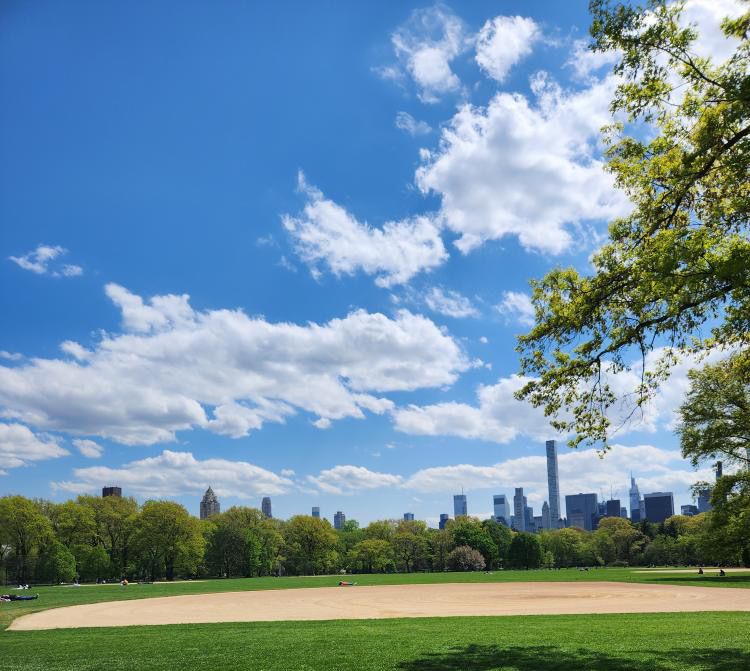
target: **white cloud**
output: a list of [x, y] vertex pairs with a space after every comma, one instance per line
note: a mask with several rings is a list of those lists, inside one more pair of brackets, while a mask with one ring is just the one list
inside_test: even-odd
[[345, 274], [350, 275], [360, 271], [376, 276], [376, 284], [386, 287], [407, 282], [418, 273], [430, 270], [442, 264], [448, 257], [438, 228], [430, 216], [418, 216], [405, 220], [388, 222], [380, 229], [358, 221], [341, 206], [328, 199], [317, 189], [306, 184], [303, 175], [299, 174], [300, 190], [307, 196], [307, 202], [299, 216], [284, 215], [283, 223], [293, 240], [298, 255], [310, 266], [314, 274], [319, 273], [318, 264], [323, 264], [336, 275]]
[[18, 361], [23, 359], [23, 355], [20, 353], [11, 352], [3, 350], [0, 350], [0, 358], [11, 361]]
[[581, 81], [590, 81], [605, 67], [609, 68], [620, 59], [621, 54], [617, 51], [597, 52], [591, 51], [588, 47], [591, 41], [584, 39], [575, 41], [568, 59], [565, 65], [573, 70], [574, 77]]
[[519, 94], [497, 93], [486, 108], [463, 105], [442, 132], [440, 146], [435, 152], [423, 151], [423, 163], [416, 173], [416, 183], [423, 193], [436, 193], [441, 199], [440, 221], [462, 236], [454, 243], [465, 254], [486, 241], [516, 235], [524, 248], [555, 254], [562, 253], [574, 243], [569, 229], [588, 221], [610, 218], [626, 211], [625, 196], [614, 190], [612, 177], [603, 171], [603, 162], [595, 156], [600, 127], [611, 121], [609, 109], [614, 83], [610, 77], [580, 91], [564, 91], [544, 73], [539, 73], [531, 80], [535, 98], [533, 102]]
[[198, 427], [233, 437], [243, 436], [267, 422], [283, 422], [286, 417], [301, 410], [317, 417], [320, 426], [345, 417], [362, 418], [365, 411], [383, 413], [392, 408], [392, 401], [373, 394], [448, 385], [472, 365], [457, 342], [426, 318], [401, 309], [393, 318], [360, 310], [322, 324], [272, 323], [237, 310], [194, 311], [185, 295], [156, 296], [146, 301], [116, 284], [106, 285], [107, 296], [121, 309], [124, 333], [106, 334], [89, 350], [65, 345], [65, 351], [81, 357], [61, 359], [37, 358], [13, 367], [0, 365], [0, 416], [23, 421], [37, 428], [108, 438], [124, 444], [150, 444], [174, 440], [176, 432]]
[[418, 96], [423, 103], [437, 103], [444, 94], [461, 91], [461, 82], [451, 67], [451, 62], [470, 47], [471, 40], [465, 33], [463, 22], [445, 6], [437, 5], [431, 8], [415, 10], [408, 21], [394, 32], [391, 38], [395, 53], [399, 61], [399, 66], [388, 66], [378, 70], [384, 79], [397, 80], [402, 79], [405, 71], [413, 80], [418, 88]]
[[489, 76], [499, 82], [503, 81], [512, 67], [522, 59], [530, 54], [534, 45], [541, 37], [541, 31], [537, 25], [532, 19], [519, 16], [499, 16], [486, 22], [478, 34], [476, 49], [476, 61], [482, 70]]
[[715, 64], [722, 62], [731, 56], [734, 52], [739, 42], [734, 38], [728, 39], [721, 30], [721, 22], [725, 17], [735, 18], [740, 16], [747, 11], [747, 4], [736, 0], [687, 0], [681, 18], [681, 25], [694, 25], [698, 31], [698, 38], [694, 43], [692, 48], [698, 56], [712, 58]]
[[306, 477], [309, 482], [323, 491], [330, 494], [351, 494], [365, 490], [401, 485], [402, 478], [398, 475], [376, 472], [363, 467], [348, 465], [338, 465], [333, 468], [321, 471], [319, 475]]
[[499, 313], [505, 316], [508, 321], [515, 321], [524, 326], [533, 326], [535, 322], [535, 312], [530, 298], [528, 294], [522, 292], [504, 291], [502, 300], [499, 304], [495, 306]]
[[134, 494], [141, 497], [173, 497], [187, 494], [200, 495], [210, 485], [218, 496], [229, 496], [246, 499], [261, 495], [276, 495], [288, 492], [294, 484], [289, 479], [247, 462], [222, 459], [197, 460], [192, 453], [164, 450], [160, 455], [130, 462], [119, 468], [100, 466], [74, 469], [74, 480], [52, 483], [56, 489], [74, 493], [99, 491], [102, 486], [115, 483], [123, 488], [126, 494]]
[[80, 266], [69, 264], [65, 264], [58, 268], [51, 265], [54, 260], [68, 253], [68, 250], [58, 245], [50, 245], [40, 244], [33, 250], [21, 256], [11, 256], [7, 258], [12, 261], [22, 268], [36, 274], [48, 274], [55, 277], [73, 277], [83, 275], [83, 270]]
[[69, 455], [68, 451], [60, 446], [53, 437], [36, 435], [27, 427], [16, 423], [0, 423], [0, 467], [7, 468], [13, 468], [27, 465], [31, 462], [51, 459]]
[[479, 312], [469, 299], [458, 292], [451, 290], [445, 290], [439, 287], [433, 287], [424, 295], [424, 300], [429, 309], [443, 315], [456, 318], [475, 317], [479, 316]]
[[489, 342], [488, 338], [485, 336], [481, 336], [479, 339], [480, 343], [484, 344], [488, 344]]
[[516, 400], [512, 395], [526, 383], [527, 378], [513, 375], [508, 378], [501, 378], [497, 384], [478, 387], [478, 406], [473, 406], [465, 403], [447, 402], [424, 406], [413, 405], [395, 409], [392, 413], [396, 430], [415, 435], [454, 436], [470, 439], [478, 439], [505, 444], [521, 435], [541, 440], [546, 438], [553, 437], [555, 433], [541, 409], [533, 408], [530, 404]]
[[429, 134], [432, 130], [429, 124], [423, 121], [417, 121], [411, 114], [401, 111], [397, 113], [395, 120], [395, 126], [399, 129], [407, 133], [413, 137]]
[[281, 469], [280, 474], [285, 477], [291, 477], [295, 475], [296, 474], [294, 470], [292, 469]]
[[103, 447], [94, 441], [86, 439], [74, 439], [72, 442], [82, 455], [88, 458], [98, 458], [102, 456], [103, 452]]

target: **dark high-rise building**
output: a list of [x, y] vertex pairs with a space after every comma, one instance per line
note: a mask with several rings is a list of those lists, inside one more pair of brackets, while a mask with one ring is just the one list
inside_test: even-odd
[[[534, 526], [534, 512], [532, 507], [525, 505], [524, 509], [525, 519], [525, 530], [531, 532], [535, 531]], [[524, 497], [524, 505], [526, 502], [526, 497]]]
[[696, 505], [688, 504], [681, 506], [681, 515], [686, 516], [693, 516], [698, 514], [698, 508]]
[[594, 529], [598, 515], [598, 496], [594, 493], [578, 493], [580, 494], [566, 496], [566, 514], [569, 526], [591, 531]]
[[270, 497], [263, 497], [261, 504], [261, 510], [264, 516], [268, 518], [272, 518], [272, 508], [271, 501]]
[[311, 515], [315, 518], [320, 518], [320, 508], [317, 506], [313, 506], [312, 509]]
[[523, 493], [523, 488], [515, 488], [515, 492], [513, 500], [514, 523], [516, 531], [526, 531], [526, 510], [527, 506], [526, 504], [527, 500]]
[[674, 505], [672, 492], [653, 492], [655, 493], [644, 494], [645, 518], [650, 522], [655, 523], [659, 523], [674, 515]]
[[334, 516], [334, 528], [338, 530], [342, 529], [346, 521], [346, 515], [341, 511], [337, 511]]
[[406, 512], [403, 516], [404, 521], [413, 521], [414, 519], [414, 514], [410, 512]]
[[458, 495], [454, 495], [454, 517], [456, 518], [460, 516], [467, 516], [467, 497], [463, 494]]
[[620, 517], [623, 518], [627, 519], [627, 508], [624, 506], [622, 506], [620, 510]]
[[605, 502], [605, 517], [621, 517], [621, 507], [619, 499], [613, 499]]
[[102, 497], [110, 497], [108, 496], [121, 497], [122, 495], [122, 488], [115, 486], [107, 486], [102, 488]]
[[555, 440], [547, 440], [546, 445], [547, 468], [548, 482], [548, 499], [550, 512], [551, 528], [557, 528], [560, 517], [561, 519], [558, 468], [558, 463], [556, 445]]
[[200, 505], [200, 519], [203, 520], [207, 519], [212, 516], [220, 513], [220, 502], [209, 485], [202, 499]]
[[441, 513], [443, 514], [440, 514], [439, 523], [439, 529], [441, 530], [445, 529], [445, 527], [450, 518], [449, 514], [445, 513]]

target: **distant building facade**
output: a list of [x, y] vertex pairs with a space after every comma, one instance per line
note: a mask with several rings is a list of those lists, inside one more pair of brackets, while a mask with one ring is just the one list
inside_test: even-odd
[[558, 463], [556, 444], [555, 440], [547, 440], [546, 445], [547, 468], [548, 482], [548, 493], [549, 513], [551, 522], [551, 526], [545, 528], [557, 528], [560, 517], [561, 519], [559, 486]]
[[108, 496], [121, 497], [122, 495], [122, 491], [121, 487], [113, 486], [107, 486], [102, 488], [102, 497], [110, 497]]
[[605, 506], [605, 517], [621, 517], [621, 503], [619, 499], [613, 499], [606, 501]]
[[268, 518], [272, 518], [272, 508], [271, 501], [270, 497], [263, 497], [261, 504], [261, 510], [264, 516]]
[[552, 526], [551, 515], [551, 510], [549, 505], [547, 501], [545, 501], [542, 506], [541, 525], [541, 529], [549, 529], [556, 528]]
[[403, 516], [404, 521], [413, 521], [414, 519], [414, 514], [410, 512], [406, 512]]
[[220, 513], [220, 503], [218, 499], [210, 486], [209, 486], [202, 499], [200, 505], [200, 519], [204, 520]]
[[710, 511], [712, 508], [710, 500], [711, 498], [712, 489], [710, 487], [706, 487], [698, 490], [697, 505], [698, 513], [702, 513]]
[[506, 526], [510, 526], [511, 522], [510, 521], [511, 516], [510, 513], [510, 505], [506, 495], [493, 495], [493, 508], [495, 521]]
[[631, 485], [629, 491], [629, 497], [631, 520], [635, 523], [640, 522], [641, 516], [641, 500], [638, 487], [634, 478], [631, 473]]
[[320, 518], [320, 509], [317, 505], [312, 507], [311, 516], [314, 518]]
[[439, 529], [441, 530], [445, 529], [446, 525], [450, 518], [449, 514], [445, 513], [441, 513], [439, 519]]
[[338, 530], [342, 529], [346, 521], [346, 515], [341, 511], [337, 511], [334, 516], [334, 528]]
[[692, 504], [681, 505], [681, 515], [686, 516], [694, 516], [699, 514], [698, 507]]
[[660, 523], [674, 515], [674, 501], [672, 492], [652, 492], [654, 493], [644, 494], [645, 519], [653, 523]]
[[514, 528], [518, 531], [526, 531], [526, 498], [523, 493], [523, 488], [515, 488], [515, 492], [513, 500], [513, 508], [514, 516], [513, 514]]
[[598, 496], [594, 493], [578, 493], [580, 494], [566, 496], [566, 514], [569, 526], [578, 528], [590, 531], [594, 530], [598, 516]]
[[454, 517], [456, 518], [460, 516], [467, 516], [467, 497], [463, 493], [458, 495], [454, 495]]

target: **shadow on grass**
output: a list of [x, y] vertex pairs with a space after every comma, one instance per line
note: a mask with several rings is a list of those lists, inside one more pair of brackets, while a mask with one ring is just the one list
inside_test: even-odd
[[402, 662], [398, 667], [401, 671], [493, 671], [501, 669], [511, 671], [593, 671], [673, 671], [677, 669], [692, 669], [704, 671], [737, 671], [750, 669], [750, 653], [744, 650], [728, 649], [649, 651], [639, 651], [638, 660], [624, 653], [620, 656], [614, 656], [608, 653], [581, 649], [575, 651], [565, 650], [551, 646], [511, 647], [473, 644], [462, 648], [455, 648], [447, 652], [430, 654], [414, 660]]

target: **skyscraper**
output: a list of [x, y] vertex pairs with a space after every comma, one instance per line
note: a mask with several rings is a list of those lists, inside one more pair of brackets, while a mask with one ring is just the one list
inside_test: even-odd
[[704, 487], [698, 491], [697, 506], [699, 514], [710, 511], [712, 507], [710, 501], [712, 491], [710, 487]]
[[440, 515], [439, 522], [439, 529], [441, 530], [445, 529], [445, 527], [450, 518], [449, 514], [445, 513], [441, 513]]
[[108, 486], [102, 488], [102, 497], [110, 497], [108, 496], [121, 497], [122, 495], [122, 488], [115, 486]]
[[681, 505], [681, 515], [686, 516], [693, 516], [698, 514], [698, 507], [692, 504]]
[[261, 504], [261, 509], [264, 516], [268, 518], [272, 518], [272, 512], [271, 501], [270, 497], [263, 497]]
[[338, 530], [342, 529], [346, 521], [346, 515], [341, 511], [337, 511], [334, 516], [334, 528]]
[[547, 501], [545, 501], [542, 507], [541, 523], [543, 529], [550, 529], [554, 528], [552, 525], [551, 518], [550, 507]]
[[467, 500], [466, 495], [462, 494], [458, 495], [454, 495], [454, 517], [465, 516], [468, 514], [467, 509]]
[[550, 528], [557, 528], [559, 520], [561, 516], [560, 511], [559, 479], [558, 472], [558, 463], [556, 445], [555, 440], [547, 440], [546, 445], [548, 484], [548, 497], [550, 513], [550, 517], [552, 525]]
[[644, 494], [645, 518], [650, 522], [655, 523], [659, 523], [674, 515], [674, 504], [672, 492], [653, 492], [655, 493]]
[[413, 521], [414, 519], [414, 514], [410, 512], [406, 512], [403, 516], [404, 521]]
[[598, 502], [596, 493], [579, 493], [578, 495], [566, 495], [566, 512], [569, 526], [583, 529], [589, 531], [593, 531], [598, 510]]
[[525, 531], [526, 527], [525, 523], [526, 519], [526, 498], [523, 494], [523, 488], [515, 488], [515, 492], [513, 500], [514, 510], [514, 524], [517, 531]]
[[318, 506], [314, 506], [313, 505], [311, 514], [313, 518], [320, 518], [320, 509]]
[[635, 480], [631, 472], [631, 485], [629, 491], [629, 496], [631, 520], [637, 524], [640, 520], [640, 502], [641, 502], [639, 490]]
[[220, 502], [209, 485], [200, 503], [200, 519], [203, 520], [207, 519], [212, 516], [220, 513]]
[[506, 526], [510, 526], [510, 506], [506, 496], [504, 495], [493, 495], [493, 505], [495, 521]]
[[619, 499], [614, 499], [606, 501], [605, 506], [605, 516], [610, 517], [620, 517], [621, 507]]

